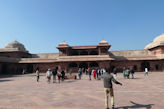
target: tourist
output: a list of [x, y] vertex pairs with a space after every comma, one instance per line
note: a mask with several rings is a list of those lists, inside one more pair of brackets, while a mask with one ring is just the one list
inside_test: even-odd
[[88, 75], [88, 69], [85, 69], [86, 75]]
[[61, 74], [61, 73], [58, 69], [57, 73], [58, 81], [60, 84]]
[[133, 80], [134, 78], [134, 73], [135, 73], [133, 69], [133, 67], [130, 71], [130, 73], [132, 77]]
[[126, 72], [126, 68], [124, 66], [123, 71], [123, 77], [126, 78], [126, 74], [125, 74]]
[[78, 74], [79, 79], [81, 79], [82, 71], [81, 67], [80, 69], [79, 67]]
[[129, 67], [125, 72], [125, 74], [127, 78], [128, 80], [129, 78], [130, 72]]
[[85, 72], [85, 68], [82, 68], [82, 74], [86, 73]]
[[52, 73], [50, 67], [46, 73], [46, 76], [48, 80], [47, 82], [50, 83], [51, 79], [51, 77]]
[[94, 69], [92, 70], [93, 78], [96, 79], [96, 70]]
[[103, 69], [101, 69], [101, 75], [103, 75]]
[[103, 68], [102, 71], [102, 75], [106, 72], [105, 68]]
[[145, 68], [145, 76], [148, 76], [148, 68]]
[[114, 93], [113, 88], [112, 81], [116, 84], [120, 84], [121, 85], [123, 84], [119, 82], [114, 79], [112, 75], [111, 75], [109, 70], [107, 70], [107, 71], [103, 76], [102, 74], [104, 86], [105, 96], [105, 103], [106, 109], [109, 109], [108, 100], [110, 94], [111, 99], [111, 103], [112, 109], [114, 109]]
[[23, 69], [22, 74], [25, 74], [25, 69]]
[[99, 76], [101, 76], [101, 69], [98, 70]]
[[39, 68], [36, 68], [36, 72], [37, 82], [39, 82], [39, 75], [40, 77], [39, 72]]
[[56, 79], [58, 68], [57, 66], [56, 69], [52, 72], [53, 76], [53, 83], [57, 82], [56, 81]]
[[117, 77], [117, 69], [115, 68], [114, 67], [113, 74], [114, 79], [118, 78]]
[[89, 80], [91, 80], [91, 76], [92, 72], [91, 68], [88, 68], [89, 78]]
[[62, 81], [64, 81], [65, 75], [65, 73], [63, 69], [61, 73]]
[[70, 70], [68, 71], [71, 76], [72, 74], [72, 69], [68, 69]]
[[99, 69], [97, 67], [96, 72], [96, 78], [99, 79]]

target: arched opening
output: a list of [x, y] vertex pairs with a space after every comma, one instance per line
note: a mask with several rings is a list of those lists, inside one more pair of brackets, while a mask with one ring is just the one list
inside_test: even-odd
[[91, 67], [99, 67], [98, 63], [96, 62], [92, 62], [88, 65]]
[[[27, 72], [29, 73], [33, 73], [33, 65], [32, 64], [28, 64], [27, 67]], [[23, 72], [23, 69], [22, 70]]]
[[79, 55], [78, 51], [74, 50], [71, 52], [71, 54], [72, 56]]
[[159, 70], [159, 65], [157, 63], [155, 66], [156, 71], [157, 70]]
[[78, 67], [77, 63], [73, 62], [69, 64], [70, 69], [71, 68]]
[[98, 55], [98, 52], [94, 50], [90, 52], [90, 55]]
[[2, 64], [2, 68], [1, 73], [6, 74], [8, 73], [7, 68], [7, 64]]
[[133, 68], [133, 70], [137, 71], [138, 70], [137, 65], [134, 65]]
[[87, 69], [88, 68], [88, 64], [84, 62], [83, 62], [79, 64], [79, 68], [86, 68]]
[[82, 51], [81, 50], [80, 55], [88, 55], [88, 51]]
[[146, 67], [147, 68], [148, 68], [149, 71], [150, 69], [150, 63], [146, 61], [143, 61], [141, 64], [141, 70], [144, 71]]

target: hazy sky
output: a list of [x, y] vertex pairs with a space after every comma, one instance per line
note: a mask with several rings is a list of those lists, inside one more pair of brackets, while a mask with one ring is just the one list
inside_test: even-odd
[[56, 46], [63, 41], [66, 41], [70, 46], [83, 45], [97, 45], [103, 38], [107, 41], [113, 46], [109, 49], [113, 51], [118, 50], [130, 50], [143, 49], [148, 43], [152, 42], [154, 38], [164, 32], [164, 0], [0, 0], [0, 48], [4, 48], [6, 44], [15, 40], [20, 42], [25, 45], [26, 49], [30, 51], [30, 53], [49, 53], [58, 52]]

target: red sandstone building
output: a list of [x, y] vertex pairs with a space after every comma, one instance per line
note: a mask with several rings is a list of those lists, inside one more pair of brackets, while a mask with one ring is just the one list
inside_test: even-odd
[[154, 39], [154, 41], [146, 46], [145, 49], [141, 50], [118, 51], [111, 51], [108, 49], [112, 46], [110, 45], [109, 45], [107, 41], [104, 40], [100, 41], [98, 45], [86, 46], [71, 46], [64, 42], [63, 42], [57, 46], [59, 53], [51, 53], [35, 54], [31, 54], [25, 49], [24, 45], [16, 41], [10, 43], [5, 46], [5, 48], [1, 48], [0, 51], [0, 73], [3, 74], [15, 74], [22, 73], [23, 69], [30, 73], [35, 71], [35, 70], [38, 66], [41, 72], [45, 72], [49, 68], [54, 69], [58, 66], [61, 66], [61, 68], [67, 70], [72, 69], [73, 72], [77, 72], [78, 67], [83, 68], [93, 67], [102, 68], [112, 68], [110, 69], [116, 68], [120, 71], [122, 71], [123, 67], [127, 67], [132, 68], [137, 71], [143, 71], [145, 67], [152, 71], [163, 71], [164, 69], [164, 34], [162, 34]]

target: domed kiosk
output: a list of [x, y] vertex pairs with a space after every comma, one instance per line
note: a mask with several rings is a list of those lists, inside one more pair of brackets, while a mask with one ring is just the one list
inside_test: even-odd
[[98, 50], [100, 55], [107, 55], [108, 53], [108, 51], [111, 46], [112, 45], [108, 45], [110, 44], [105, 40], [101, 40], [98, 45]]
[[10, 49], [16, 49], [23, 52], [29, 52], [25, 49], [24, 45], [17, 41], [15, 41], [8, 43], [5, 47], [5, 48]]
[[164, 54], [164, 33], [156, 37], [153, 41], [154, 42], [152, 42], [145, 47], [145, 49], [149, 50], [153, 53], [151, 54]]
[[60, 56], [64, 56], [68, 55], [69, 45], [64, 41], [62, 42], [58, 45], [59, 46], [55, 48], [59, 49], [59, 54]]
[[57, 48], [69, 47], [69, 45], [64, 41], [60, 43]]
[[161, 46], [164, 46], [164, 33], [160, 35], [155, 38], [152, 43], [148, 44], [145, 48], [146, 49], [150, 49]]
[[99, 43], [99, 45], [109, 45], [107, 41], [105, 40], [101, 40]]
[[6, 45], [4, 48], [0, 49], [0, 54], [3, 56], [8, 57], [12, 58], [10, 57], [15, 58], [30, 58], [31, 56], [31, 55], [26, 49], [23, 44], [17, 41], [12, 41], [14, 42], [11, 42], [7, 44]]

